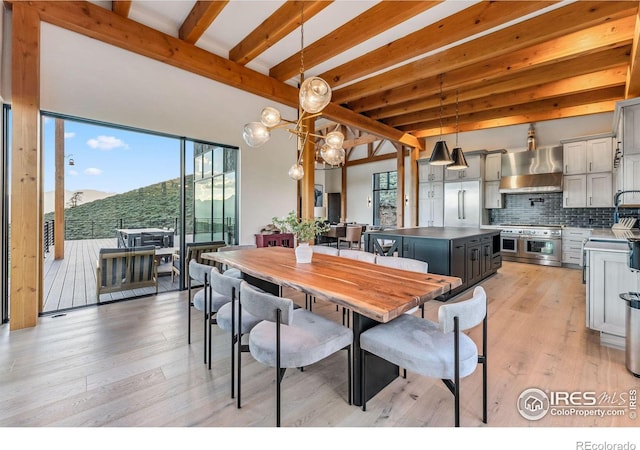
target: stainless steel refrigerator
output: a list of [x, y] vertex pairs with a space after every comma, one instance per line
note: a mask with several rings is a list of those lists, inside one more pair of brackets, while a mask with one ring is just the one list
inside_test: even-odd
[[474, 181], [452, 182], [445, 182], [444, 193], [444, 225], [458, 227], [476, 227], [480, 226], [482, 205], [481, 204], [481, 197], [480, 180]]

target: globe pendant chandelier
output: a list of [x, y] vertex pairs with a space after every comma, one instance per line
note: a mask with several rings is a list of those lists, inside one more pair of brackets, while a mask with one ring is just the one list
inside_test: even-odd
[[298, 120], [294, 121], [283, 118], [278, 110], [273, 107], [267, 107], [262, 110], [259, 122], [251, 122], [245, 125], [243, 131], [244, 142], [251, 147], [260, 147], [270, 139], [272, 129], [284, 128], [293, 135], [297, 136], [298, 144], [298, 158], [296, 162], [289, 170], [289, 177], [297, 181], [304, 177], [304, 170], [302, 164], [303, 149], [309, 136], [325, 139], [320, 151], [320, 155], [325, 162], [333, 166], [342, 164], [345, 160], [345, 152], [342, 147], [344, 140], [344, 135], [336, 129], [325, 136], [312, 133], [305, 124], [305, 120], [322, 115], [321, 111], [330, 103], [332, 93], [329, 84], [321, 78], [317, 77], [304, 78], [304, 61], [303, 57], [304, 43], [304, 20], [302, 7], [301, 16], [301, 59]]

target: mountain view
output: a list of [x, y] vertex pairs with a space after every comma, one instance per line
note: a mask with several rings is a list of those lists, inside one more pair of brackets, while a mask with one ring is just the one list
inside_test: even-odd
[[[120, 194], [107, 194], [108, 196], [91, 201], [86, 201], [84, 194], [79, 195], [76, 206], [70, 207], [68, 199], [65, 204], [65, 240], [108, 238], [115, 237], [115, 228], [159, 227], [177, 228], [180, 215], [180, 190], [179, 177]], [[191, 231], [193, 220], [193, 206], [192, 189], [186, 189], [187, 220], [186, 229]], [[54, 212], [47, 212], [45, 216], [45, 221], [54, 220]], [[186, 180], [186, 186], [193, 186], [193, 176], [188, 176]], [[88, 191], [88, 199], [98, 191]]]

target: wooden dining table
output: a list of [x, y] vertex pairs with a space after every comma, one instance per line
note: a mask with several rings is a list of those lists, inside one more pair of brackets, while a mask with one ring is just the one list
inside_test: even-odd
[[[349, 309], [353, 314], [352, 327], [354, 334], [353, 368], [354, 372], [354, 404], [361, 405], [359, 334], [376, 324], [390, 321], [409, 310], [437, 297], [463, 284], [461, 278], [428, 273], [422, 273], [407, 271], [338, 256], [314, 253], [312, 263], [297, 263], [294, 249], [279, 247], [264, 247], [221, 252], [204, 253], [201, 258], [239, 269], [246, 281], [276, 295], [282, 295], [282, 287], [289, 287], [309, 295], [323, 299]], [[400, 368], [376, 357], [367, 360], [367, 395], [372, 397], [380, 390], [398, 376]]]

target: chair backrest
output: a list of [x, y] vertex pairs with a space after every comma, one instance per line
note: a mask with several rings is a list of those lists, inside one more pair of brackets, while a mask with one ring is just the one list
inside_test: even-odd
[[101, 270], [100, 275], [101, 279], [96, 281], [103, 287], [111, 287], [118, 286], [129, 283], [134, 283], [153, 279], [155, 263], [155, 247], [151, 246], [144, 247], [122, 248], [101, 248], [99, 251], [98, 262]]
[[253, 248], [257, 248], [257, 244], [245, 244], [243, 245], [228, 245], [221, 247], [220, 247], [216, 250], [219, 252], [236, 250], [249, 249]]
[[281, 323], [287, 325], [292, 324], [293, 316], [294, 304], [292, 300], [286, 298], [278, 297], [272, 294], [257, 290], [245, 281], [241, 281], [240, 291], [242, 308], [258, 319], [276, 322], [278, 308], [281, 312]]
[[316, 245], [312, 246], [314, 253], [326, 254], [330, 255], [337, 256], [339, 255], [339, 251], [337, 248], [321, 245]]
[[422, 273], [428, 273], [428, 263], [423, 261], [402, 257], [388, 256], [376, 255], [375, 263], [380, 265], [404, 270]]
[[375, 263], [376, 254], [375, 254], [359, 250], [345, 249], [339, 249], [339, 256], [352, 259], [373, 263]]
[[474, 327], [482, 322], [485, 318], [487, 314], [487, 302], [486, 293], [480, 285], [474, 289], [472, 298], [465, 300], [440, 306], [438, 313], [438, 318], [441, 330], [446, 333], [454, 330], [454, 317], [458, 317], [460, 331], [466, 330]]
[[220, 248], [226, 246], [225, 241], [210, 241], [208, 242], [202, 242], [186, 243], [186, 256], [185, 261], [189, 261], [194, 260], [201, 264], [203, 264], [211, 266], [215, 264], [213, 261], [205, 260], [200, 256], [204, 253], [215, 252]]
[[199, 282], [204, 283], [205, 281], [205, 275], [209, 278], [212, 267], [206, 264], [198, 263], [195, 259], [189, 260], [189, 265], [188, 269], [190, 278]]
[[361, 238], [362, 233], [362, 229], [361, 225], [355, 226], [348, 225], [346, 229], [346, 233], [345, 240], [352, 242], [359, 241]]
[[227, 297], [230, 299], [235, 299], [239, 297], [241, 279], [236, 278], [225, 275], [220, 272], [217, 267], [210, 267], [210, 285], [214, 291]]

